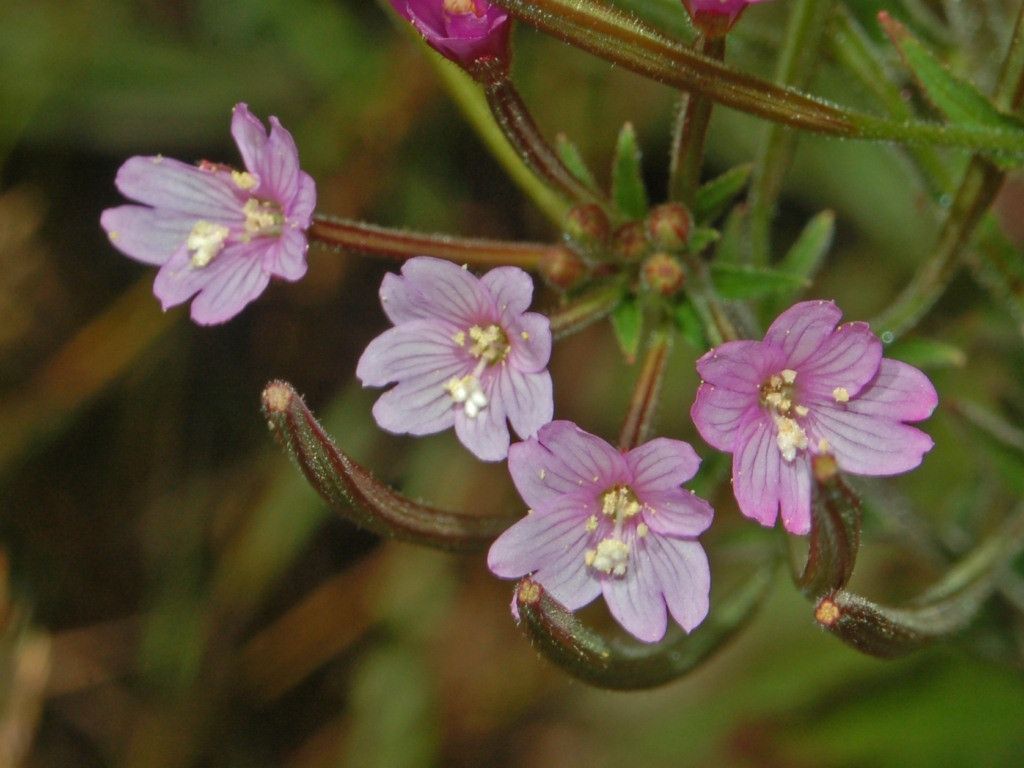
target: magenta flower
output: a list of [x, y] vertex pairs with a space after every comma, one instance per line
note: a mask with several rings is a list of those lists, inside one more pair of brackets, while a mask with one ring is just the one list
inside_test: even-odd
[[507, 63], [509, 58], [508, 45], [510, 28], [507, 12], [485, 0], [389, 0], [396, 11], [415, 26], [428, 44], [442, 55], [464, 67], [468, 67], [480, 59], [491, 57]]
[[796, 304], [777, 318], [761, 341], [730, 341], [708, 352], [696, 364], [703, 380], [690, 414], [701, 435], [713, 447], [733, 454], [733, 490], [742, 513], [766, 526], [773, 526], [780, 509], [784, 527], [793, 534], [806, 534], [810, 529], [811, 457], [817, 454], [833, 454], [840, 469], [853, 474], [879, 476], [898, 474], [917, 467], [934, 443], [928, 435], [906, 424], [928, 418], [937, 404], [937, 392], [923, 372], [902, 362], [882, 358], [882, 345], [863, 321], [836, 326], [842, 313], [832, 301], [812, 301]]
[[717, 37], [725, 34], [733, 26], [747, 6], [758, 3], [765, 0], [682, 0], [695, 25], [710, 36]]
[[709, 607], [710, 573], [706, 554], [695, 538], [710, 525], [714, 511], [708, 503], [679, 486], [694, 475], [701, 461], [689, 444], [661, 437], [625, 453], [567, 421], [555, 421], [541, 428], [536, 437], [510, 447], [508, 467], [520, 495], [532, 510], [504, 533], [490, 547], [487, 564], [498, 577], [516, 578], [529, 574], [569, 610], [579, 609], [602, 593], [612, 615], [628, 631], [642, 641], [655, 642], [664, 636], [667, 624], [666, 609], [687, 632], [703, 622]]
[[272, 116], [270, 135], [242, 102], [233, 108], [232, 133], [244, 161], [245, 172], [205, 161], [196, 166], [160, 156], [133, 156], [119, 168], [115, 183], [121, 193], [142, 205], [124, 205], [103, 211], [101, 222], [114, 246], [128, 256], [144, 263], [160, 266], [153, 287], [165, 310], [193, 298], [190, 317], [199, 324], [218, 324], [233, 317], [264, 291], [272, 275], [294, 282], [306, 273], [306, 236], [317, 197], [313, 180], [299, 168], [298, 152], [290, 133]]
[[453, 263], [429, 257], [416, 257], [404, 263], [401, 276], [386, 274], [380, 290], [383, 309], [395, 326], [371, 342], [357, 364], [357, 375], [366, 387], [398, 383], [378, 399], [372, 411], [378, 424], [387, 431], [417, 435], [435, 433], [453, 426], [460, 441], [481, 460], [496, 461], [507, 457], [510, 440], [507, 418], [520, 437], [529, 437], [551, 420], [553, 412], [552, 381], [546, 368], [551, 352], [551, 336], [548, 318], [528, 311], [534, 287], [530, 276], [517, 267], [498, 267], [479, 278]]

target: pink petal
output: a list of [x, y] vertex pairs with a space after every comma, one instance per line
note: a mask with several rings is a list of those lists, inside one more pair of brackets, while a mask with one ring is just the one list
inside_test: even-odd
[[308, 245], [304, 233], [297, 229], [286, 227], [278, 238], [271, 240], [267, 238], [269, 245], [263, 255], [263, 265], [266, 272], [289, 281], [295, 281], [304, 276], [307, 270], [306, 255]]
[[203, 170], [170, 158], [159, 156], [137, 156], [129, 159], [120, 168], [116, 177], [116, 185], [125, 196], [135, 201], [171, 212], [190, 215], [196, 220], [213, 220], [240, 221], [244, 218], [241, 207], [229, 182], [215, 172]]
[[653, 532], [672, 537], [696, 537], [710, 526], [714, 513], [710, 504], [689, 491], [679, 488], [674, 489], [643, 493], [641, 499], [645, 505], [642, 514], [644, 521]]
[[691, 417], [700, 435], [708, 444], [721, 451], [732, 452], [736, 443], [739, 428], [759, 407], [758, 394], [750, 392], [740, 392], [704, 382], [698, 389], [695, 401], [691, 409]]
[[492, 269], [479, 280], [490, 293], [503, 321], [507, 323], [526, 311], [529, 307], [531, 302], [534, 288], [532, 278], [524, 271], [517, 267], [506, 266]]
[[307, 173], [300, 171], [298, 187], [296, 194], [290, 201], [282, 201], [288, 223], [302, 230], [309, 229], [317, 198], [315, 181]]
[[526, 503], [532, 508], [541, 509], [555, 502], [560, 496], [585, 488], [596, 494], [628, 479], [628, 472], [622, 455], [605, 441], [584, 431], [570, 421], [553, 421], [541, 428], [536, 438], [511, 446], [509, 458], [509, 470], [518, 491]]
[[382, 307], [389, 320], [396, 325], [412, 320], [421, 319], [429, 319], [434, 316], [422, 306], [422, 301], [418, 291], [411, 289], [408, 281], [402, 277], [393, 273], [388, 273], [384, 276], [379, 293]]
[[432, 434], [449, 428], [454, 424], [455, 408], [445, 384], [462, 369], [453, 367], [452, 369], [442, 370], [399, 383], [379, 397], [372, 410], [375, 419], [380, 427], [393, 433], [419, 435]]
[[690, 632], [704, 620], [709, 610], [710, 578], [710, 569], [704, 549], [698, 542], [649, 535], [644, 541], [646, 546], [645, 555], [650, 564], [658, 590], [662, 595], [673, 618], [685, 631]]
[[507, 332], [511, 349], [508, 358], [508, 363], [522, 371], [534, 372], [544, 370], [549, 363], [552, 343], [549, 318], [541, 314], [528, 312], [523, 314], [505, 327]]
[[870, 413], [860, 413], [851, 408], [834, 404], [817, 406], [810, 412], [808, 433], [816, 443], [821, 439], [827, 440], [842, 470], [855, 474], [882, 476], [898, 474], [917, 467], [934, 444], [929, 436], [916, 428]]
[[[495, 314], [496, 310], [488, 293], [481, 287], [477, 278], [468, 271], [450, 262], [430, 257], [415, 257], [405, 262], [402, 268], [403, 290], [394, 300], [405, 302], [406, 306], [398, 311], [405, 316], [434, 317], [445, 320], [465, 329], [482, 322], [489, 322], [484, 318]], [[395, 311], [394, 306], [388, 311]]]
[[733, 491], [742, 513], [768, 527], [774, 525], [781, 505], [784, 523], [790, 532], [801, 534], [809, 530], [810, 510], [810, 468], [806, 453], [799, 453], [793, 462], [786, 462], [778, 448], [775, 427], [765, 415], [748, 420], [740, 429], [733, 459]]
[[839, 387], [845, 388], [852, 398], [876, 375], [882, 356], [882, 345], [866, 323], [856, 322], [842, 325], [821, 344], [814, 356], [800, 367], [796, 383], [799, 391], [831, 399], [833, 390]]
[[363, 353], [357, 365], [356, 375], [365, 386], [382, 386], [427, 375], [434, 384], [440, 375], [447, 375], [442, 381], [441, 386], [452, 377], [465, 375], [471, 371], [471, 364], [452, 338], [452, 327], [444, 323], [427, 320], [415, 320], [389, 329], [373, 340]]
[[245, 103], [237, 103], [233, 109], [232, 113], [231, 132], [241, 155], [246, 169], [253, 173], [258, 173], [259, 158], [268, 139], [266, 131], [261, 121], [252, 114]]
[[553, 413], [552, 379], [547, 370], [536, 373], [523, 373], [509, 365], [502, 367], [498, 375], [497, 391], [514, 431], [523, 439], [533, 436], [543, 426], [551, 421]]
[[734, 341], [725, 343], [709, 351], [697, 361], [696, 366], [701, 378], [707, 383], [749, 396], [757, 399], [760, 388], [770, 375], [777, 372], [773, 352], [761, 342], [751, 341]]
[[269, 138], [264, 146], [257, 154], [255, 167], [251, 169], [258, 175], [260, 183], [256, 191], [259, 197], [267, 198], [286, 203], [295, 198], [299, 190], [299, 161], [298, 150], [290, 133], [282, 127], [278, 119], [272, 115], [269, 119], [271, 126]]
[[629, 451], [624, 457], [632, 476], [631, 486], [638, 495], [645, 496], [651, 492], [676, 488], [696, 474], [700, 464], [700, 459], [692, 447], [686, 442], [665, 438], [657, 438]]
[[602, 592], [612, 615], [628, 632], [644, 642], [657, 642], [663, 638], [667, 627], [667, 615], [665, 602], [660, 592], [659, 585], [648, 555], [646, 540], [637, 540], [630, 531], [623, 537], [630, 549], [630, 557], [625, 575], [621, 577], [605, 576], [601, 578]]
[[243, 246], [227, 246], [215, 260], [221, 260], [225, 267], [213, 273], [191, 304], [191, 317], [197, 324], [206, 325], [222, 323], [237, 315], [246, 305], [258, 297], [268, 285], [270, 277], [262, 268], [258, 255], [252, 252], [256, 249]]
[[866, 387], [860, 391], [859, 395], [846, 406], [848, 410], [867, 415], [908, 422], [918, 421], [929, 417], [938, 403], [938, 397], [934, 387], [926, 375], [916, 368], [900, 361], [883, 359], [876, 378]]
[[787, 367], [798, 370], [808, 361], [815, 356], [819, 348], [830, 335], [843, 315], [834, 302], [817, 300], [798, 303], [781, 314], [772, 324], [764, 338], [765, 343], [782, 350], [784, 361]]
[[460, 442], [482, 461], [499, 461], [505, 459], [508, 453], [510, 441], [510, 435], [507, 423], [505, 409], [500, 397], [496, 396], [495, 378], [480, 382], [489, 402], [487, 407], [471, 418], [460, 408], [455, 411], [455, 431]]
[[194, 216], [161, 211], [149, 207], [134, 205], [124, 205], [108, 209], [101, 214], [101, 224], [107, 232], [111, 242], [116, 248], [128, 256], [146, 264], [162, 265], [185, 243], [196, 221]]

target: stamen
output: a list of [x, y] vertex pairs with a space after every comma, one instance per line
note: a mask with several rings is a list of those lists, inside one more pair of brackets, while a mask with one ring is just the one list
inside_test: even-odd
[[478, 16], [474, 0], [443, 0], [443, 8], [445, 12], [454, 15], [463, 15], [471, 13]]
[[850, 395], [848, 391], [845, 387], [836, 387], [832, 393], [834, 398], [837, 403], [847, 403], [850, 399]]
[[242, 172], [235, 170], [231, 170], [231, 176], [232, 180], [237, 187], [243, 190], [249, 190], [255, 187], [257, 183], [255, 176], [248, 172]]
[[467, 331], [474, 344], [469, 350], [470, 355], [489, 364], [494, 364], [502, 361], [507, 357], [509, 350], [508, 338], [503, 329], [494, 323], [485, 328], [475, 324]]
[[272, 202], [264, 201], [254, 198], [249, 198], [243, 207], [243, 212], [246, 217], [244, 228], [248, 238], [259, 236], [280, 235], [284, 219], [278, 206]]
[[200, 268], [207, 266], [221, 251], [230, 232], [226, 226], [216, 224], [200, 219], [193, 227], [186, 241], [187, 250], [191, 253], [191, 263], [193, 267]]
[[634, 492], [627, 486], [614, 486], [603, 494], [601, 498], [602, 502], [602, 513], [606, 516], [613, 518], [619, 521], [633, 517], [641, 511], [642, 507]]

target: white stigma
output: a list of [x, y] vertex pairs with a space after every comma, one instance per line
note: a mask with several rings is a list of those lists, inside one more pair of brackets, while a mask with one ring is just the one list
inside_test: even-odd
[[610, 537], [599, 542], [595, 550], [588, 550], [585, 554], [585, 561], [587, 565], [598, 571], [615, 576], [624, 576], [627, 568], [629, 555], [629, 546], [618, 538]]
[[808, 438], [806, 432], [794, 419], [775, 414], [774, 419], [777, 429], [776, 443], [785, 461], [791, 462], [795, 459], [797, 451], [805, 449], [808, 445]]
[[227, 227], [203, 220], [196, 222], [188, 236], [186, 243], [187, 250], [191, 253], [191, 263], [193, 267], [202, 268], [206, 266], [220, 253], [230, 232]]
[[466, 415], [470, 418], [475, 418], [488, 404], [488, 398], [482, 389], [476, 376], [472, 374], [460, 378], [454, 376], [445, 386], [454, 404], [461, 404]]

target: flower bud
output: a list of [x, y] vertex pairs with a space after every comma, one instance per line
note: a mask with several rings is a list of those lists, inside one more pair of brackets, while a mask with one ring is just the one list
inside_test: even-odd
[[572, 208], [568, 213], [565, 220], [564, 231], [567, 238], [587, 255], [599, 255], [605, 248], [610, 236], [611, 225], [605, 212], [597, 204], [584, 204]]
[[427, 44], [443, 56], [465, 68], [471, 69], [483, 59], [496, 60], [502, 72], [507, 70], [510, 60], [509, 39], [510, 27], [507, 11], [485, 0], [389, 0], [398, 13], [415, 26]]
[[623, 262], [632, 263], [639, 261], [648, 251], [649, 247], [643, 224], [634, 221], [625, 224], [616, 229], [613, 235], [612, 249], [616, 257]]
[[671, 251], [680, 251], [687, 245], [692, 224], [692, 218], [688, 209], [683, 204], [670, 202], [655, 207], [650, 213], [646, 221], [647, 236], [655, 248]]
[[539, 271], [543, 279], [556, 290], [566, 291], [577, 285], [587, 274], [587, 265], [579, 255], [569, 248], [562, 246], [556, 246], [547, 251], [541, 259], [538, 266]]
[[733, 26], [747, 6], [764, 0], [683, 0], [684, 5], [689, 13], [695, 26], [708, 38], [714, 38], [723, 37]]
[[663, 296], [669, 297], [675, 295], [685, 282], [685, 271], [676, 257], [664, 252], [657, 252], [646, 259], [642, 265], [641, 272], [644, 285], [650, 290]]

